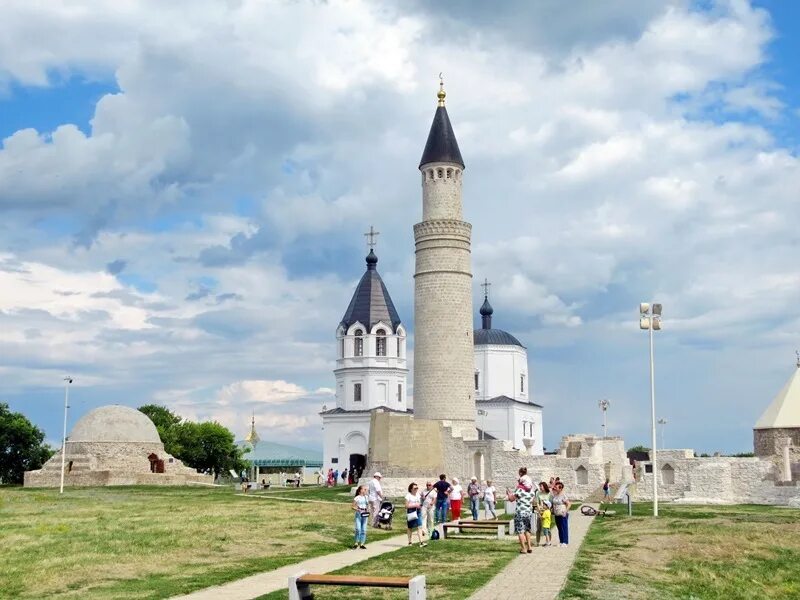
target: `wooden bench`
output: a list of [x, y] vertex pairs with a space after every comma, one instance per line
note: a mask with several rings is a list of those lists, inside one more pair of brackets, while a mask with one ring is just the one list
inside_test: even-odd
[[442, 527], [443, 533], [443, 538], [446, 540], [448, 529], [455, 529], [460, 533], [463, 529], [470, 530], [487, 530], [496, 531], [498, 539], [505, 537], [506, 531], [506, 522], [501, 522], [462, 521], [464, 522], [445, 523]]
[[459, 524], [470, 523], [492, 524], [493, 526], [501, 525], [508, 528], [507, 533], [510, 536], [513, 532], [514, 523], [513, 520], [482, 520], [476, 521], [463, 519], [459, 519], [459, 520], [455, 522]]
[[424, 574], [413, 578], [405, 577], [393, 577], [311, 574], [301, 573], [289, 578], [289, 600], [314, 600], [310, 589], [310, 585], [324, 585], [347, 586], [392, 588], [409, 589], [409, 600], [426, 600], [426, 582]]

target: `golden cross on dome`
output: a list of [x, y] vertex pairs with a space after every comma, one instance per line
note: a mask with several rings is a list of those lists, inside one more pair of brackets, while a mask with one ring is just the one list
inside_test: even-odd
[[486, 277], [484, 283], [480, 284], [480, 286], [484, 288], [484, 293], [486, 298], [488, 298], [488, 288], [492, 285], [488, 280]]
[[381, 233], [376, 231], [375, 231], [373, 226], [370, 226], [370, 231], [363, 235], [368, 238], [367, 244], [372, 251], [377, 243], [374, 239]]

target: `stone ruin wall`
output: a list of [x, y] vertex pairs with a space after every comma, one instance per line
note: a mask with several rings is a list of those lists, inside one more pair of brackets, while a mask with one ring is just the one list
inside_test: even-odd
[[[800, 505], [800, 487], [796, 478], [790, 482], [780, 482], [780, 472], [772, 460], [755, 457], [694, 457], [694, 450], [668, 450], [659, 452], [657, 458], [659, 500], [704, 504], [725, 504], [748, 503], [778, 505]], [[633, 500], [652, 501], [653, 474], [645, 472], [648, 462], [637, 463], [637, 482], [630, 488]]]
[[438, 422], [418, 419], [408, 415], [376, 412], [373, 416], [370, 431], [370, 463], [360, 484], [367, 484], [375, 471], [380, 471], [383, 476], [382, 486], [387, 497], [397, 497], [406, 494], [408, 482], [414, 481], [422, 486], [427, 480], [436, 481], [440, 473], [445, 473], [449, 479], [456, 477], [465, 485], [473, 475], [483, 480], [491, 479], [499, 490], [515, 487], [519, 467], [527, 467], [530, 477], [537, 483], [557, 475], [565, 484], [565, 490], [570, 497], [580, 499], [599, 493], [606, 478], [616, 483], [630, 477], [628, 463], [622, 438], [603, 439], [589, 435], [575, 435], [563, 437], [559, 454], [533, 456], [522, 450], [513, 449], [510, 442], [495, 440], [466, 440]]

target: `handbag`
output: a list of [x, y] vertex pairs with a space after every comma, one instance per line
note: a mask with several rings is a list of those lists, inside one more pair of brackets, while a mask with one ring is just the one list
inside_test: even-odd
[[409, 524], [418, 522], [418, 516], [417, 509], [415, 508], [408, 508], [407, 511], [407, 521]]

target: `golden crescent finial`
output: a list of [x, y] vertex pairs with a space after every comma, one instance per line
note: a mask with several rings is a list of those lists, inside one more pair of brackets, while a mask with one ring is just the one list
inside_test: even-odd
[[439, 74], [440, 84], [440, 88], [437, 94], [438, 102], [438, 107], [445, 107], [445, 101], [446, 93], [444, 89], [443, 74], [441, 71]]

